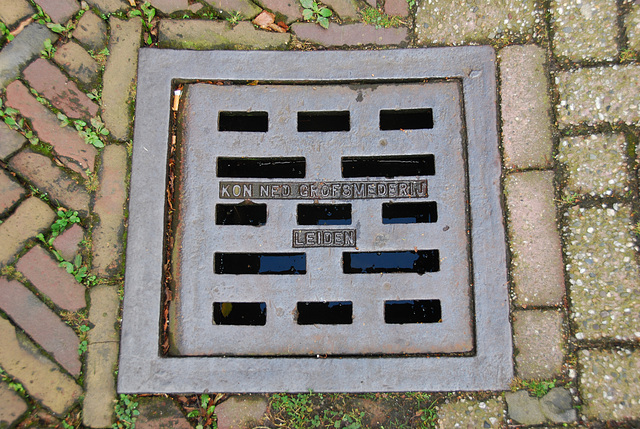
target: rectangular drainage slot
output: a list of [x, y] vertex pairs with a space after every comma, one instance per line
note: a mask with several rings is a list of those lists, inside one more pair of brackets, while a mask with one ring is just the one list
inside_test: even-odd
[[352, 324], [352, 302], [348, 301], [341, 301], [337, 302], [297, 302], [297, 325], [314, 325], [318, 324], [325, 325], [337, 325]]
[[351, 225], [351, 214], [352, 208], [351, 204], [297, 204], [297, 221], [299, 225]]
[[325, 132], [350, 131], [350, 111], [311, 111], [309, 112], [298, 112], [298, 123], [297, 128], [298, 132]]
[[384, 307], [385, 323], [390, 324], [430, 323], [438, 323], [442, 322], [441, 313], [441, 305], [440, 300], [400, 300], [398, 301], [385, 301]]
[[343, 252], [343, 273], [348, 274], [371, 273], [412, 273], [423, 274], [427, 272], [435, 272], [439, 271], [439, 252], [436, 248], [431, 250], [405, 251], [363, 252]]
[[342, 174], [345, 178], [368, 177], [385, 177], [389, 178], [403, 176], [428, 176], [435, 175], [435, 160], [432, 154], [425, 155], [411, 155], [360, 157], [342, 157]]
[[216, 225], [237, 225], [260, 226], [266, 224], [267, 212], [267, 204], [242, 204], [216, 204]]
[[261, 158], [232, 158], [220, 157], [217, 161], [217, 173], [218, 177], [222, 177], [265, 178], [304, 178], [306, 173], [306, 165], [305, 158], [301, 157]]
[[257, 326], [264, 326], [266, 323], [266, 303], [262, 302], [213, 302], [213, 323], [216, 325], [234, 325]]
[[383, 224], [398, 224], [421, 223], [436, 223], [438, 218], [437, 211], [437, 203], [432, 201], [427, 202], [420, 202], [416, 203], [412, 202], [406, 203], [383, 203], [382, 208], [382, 216]]
[[225, 111], [219, 112], [218, 125], [218, 131], [251, 132], [268, 132], [268, 113], [266, 112]]
[[306, 253], [215, 253], [214, 258], [215, 274], [306, 274]]
[[413, 109], [391, 110], [380, 110], [380, 130], [397, 130], [420, 129], [432, 129], [434, 125], [432, 109], [429, 108], [425, 109]]

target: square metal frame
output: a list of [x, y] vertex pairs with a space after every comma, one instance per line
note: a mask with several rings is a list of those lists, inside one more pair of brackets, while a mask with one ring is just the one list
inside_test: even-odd
[[[118, 385], [119, 393], [151, 393], [312, 391], [323, 392], [495, 390], [507, 389], [513, 377], [512, 341], [509, 311], [505, 229], [500, 187], [501, 165], [498, 144], [495, 53], [489, 46], [377, 51], [266, 52], [262, 51], [188, 51], [140, 49], [130, 199], [125, 288]], [[409, 80], [454, 78], [462, 81], [464, 101], [463, 109], [469, 164], [469, 210], [472, 223], [471, 229], [476, 346], [474, 356], [342, 357], [338, 358], [262, 357], [166, 357], [161, 355], [159, 346], [163, 271], [166, 183], [166, 172], [169, 137], [171, 90], [173, 80], [208, 80], [346, 83], [362, 81], [401, 82]]]

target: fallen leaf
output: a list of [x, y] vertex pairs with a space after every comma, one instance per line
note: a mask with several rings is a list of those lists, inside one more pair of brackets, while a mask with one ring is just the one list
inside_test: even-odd
[[273, 23], [271, 24], [269, 24], [267, 28], [268, 29], [272, 31], [281, 33], [285, 33], [286, 31], [285, 29]]
[[279, 21], [278, 23], [277, 21], [277, 25], [282, 28], [286, 31], [290, 30], [289, 29], [289, 26], [285, 23], [283, 21]]
[[272, 13], [265, 10], [264, 10], [251, 22], [256, 25], [257, 25], [261, 28], [265, 28], [274, 23], [275, 19], [275, 15]]
[[132, 7], [136, 7], [136, 5], [135, 0], [129, 0], [129, 2]]

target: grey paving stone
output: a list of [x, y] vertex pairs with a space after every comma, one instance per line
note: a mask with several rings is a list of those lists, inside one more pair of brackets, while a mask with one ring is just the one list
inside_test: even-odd
[[505, 192], [509, 214], [508, 227], [510, 238], [509, 243], [512, 254], [511, 265], [512, 281], [515, 295], [514, 304], [521, 306], [562, 306], [565, 295], [564, 268], [560, 238], [555, 218], [556, 209], [554, 199], [554, 171], [530, 171], [510, 174], [505, 181]]
[[616, 123], [620, 122], [632, 125], [640, 124], [640, 93], [634, 90], [640, 80], [640, 66], [632, 65], [622, 66], [584, 68], [573, 71], [557, 73], [555, 80], [558, 88], [559, 96], [556, 118], [560, 127], [583, 124], [594, 125], [603, 122]]
[[170, 14], [179, 11], [189, 10], [189, 4], [188, 0], [149, 0], [152, 6], [166, 14]]
[[107, 27], [105, 21], [91, 11], [86, 11], [79, 20], [75, 30], [73, 32], [73, 37], [88, 49], [93, 50], [97, 53], [105, 47], [107, 40]]
[[268, 404], [267, 398], [263, 396], [243, 395], [238, 396], [233, 396], [217, 406], [215, 410], [219, 429], [228, 429], [246, 427], [255, 427], [258, 422], [262, 419], [267, 410]]
[[0, 170], [0, 215], [12, 207], [24, 196], [25, 192], [24, 188], [7, 172], [4, 170]]
[[9, 27], [13, 27], [21, 21], [35, 13], [35, 10], [27, 0], [0, 0], [0, 20]]
[[327, 46], [351, 46], [374, 45], [394, 45], [405, 46], [407, 43], [408, 33], [406, 28], [376, 28], [375, 26], [359, 23], [355, 24], [337, 25], [331, 24], [329, 29], [325, 29], [314, 23], [296, 23], [291, 26], [291, 30], [299, 39]]
[[565, 213], [566, 225], [563, 232], [565, 244], [566, 266], [570, 285], [571, 315], [577, 340], [594, 340], [602, 338], [614, 340], [638, 340], [640, 336], [640, 280], [636, 258], [637, 247], [631, 229], [631, 209], [625, 205], [615, 204], [611, 207], [596, 207], [590, 208], [572, 207]]
[[242, 48], [247, 49], [281, 49], [285, 48], [290, 39], [290, 34], [268, 32], [255, 29], [250, 22], [241, 22], [232, 29], [225, 22], [219, 21], [197, 20], [161, 20], [159, 27], [159, 46], [163, 48], [201, 50]]
[[20, 381], [29, 395], [58, 415], [64, 415], [67, 411], [78, 399], [82, 393], [82, 388], [76, 384], [72, 377], [65, 374], [51, 361], [47, 358], [23, 335], [19, 335], [9, 321], [0, 318], [0, 365], [6, 372]]
[[81, 8], [78, 2], [74, 0], [35, 0], [49, 16], [54, 23], [59, 23], [64, 24]]
[[568, 175], [564, 193], [569, 194], [575, 193], [602, 196], [621, 195], [629, 190], [629, 174], [627, 170], [626, 153], [626, 140], [624, 134], [616, 134], [610, 135], [598, 134], [594, 135], [565, 138], [561, 140], [556, 158], [565, 168]]
[[579, 392], [584, 403], [581, 413], [592, 419], [611, 420], [621, 420], [626, 418], [637, 419], [640, 414], [640, 379], [638, 375], [640, 371], [640, 350], [632, 351], [624, 349], [617, 349], [613, 350], [582, 350], [578, 352], [578, 357], [580, 368]]
[[136, 429], [159, 429], [163, 428], [182, 429], [191, 429], [192, 425], [188, 422], [178, 407], [170, 398], [158, 397], [143, 397], [138, 399], [138, 410], [140, 414], [136, 422]]
[[552, 21], [554, 36], [553, 42], [554, 54], [560, 57], [568, 58], [574, 61], [595, 60], [613, 60], [617, 54], [617, 6], [615, 0], [583, 0], [579, 2], [570, 0], [553, 0], [550, 7], [553, 17]]
[[95, 87], [98, 82], [100, 65], [80, 45], [72, 41], [57, 48], [56, 52], [54, 56], [54, 61], [59, 65], [73, 78], [77, 79], [80, 87], [86, 90], [90, 90], [91, 88]]
[[0, 428], [11, 427], [14, 422], [24, 413], [27, 411], [28, 407], [24, 400], [5, 382], [0, 382]]
[[573, 408], [571, 394], [569, 390], [561, 387], [555, 387], [548, 392], [544, 397], [540, 398], [540, 406], [543, 413], [548, 420], [555, 423], [569, 423], [577, 420], [577, 410]]
[[85, 397], [83, 405], [83, 421], [85, 425], [94, 428], [110, 427], [113, 417], [114, 401], [116, 400], [115, 379], [114, 370], [117, 362], [119, 337], [116, 328], [118, 312], [120, 302], [117, 286], [95, 286], [90, 291], [91, 305], [89, 311], [89, 320], [94, 326], [88, 333], [88, 346], [85, 376]]
[[471, 42], [485, 42], [493, 39], [497, 39], [509, 34], [522, 35], [533, 35], [536, 19], [540, 19], [533, 0], [509, 0], [497, 2], [479, 2], [472, 0], [453, 1], [447, 0], [432, 0], [419, 3], [416, 16], [416, 27], [417, 43], [430, 45], [459, 44]]
[[34, 59], [40, 57], [40, 52], [43, 48], [44, 40], [49, 39], [53, 42], [57, 41], [58, 36], [46, 27], [38, 23], [32, 23], [27, 26], [16, 36], [14, 40], [5, 46], [0, 53], [0, 86], [3, 88], [18, 76], [21, 70], [30, 62]]
[[563, 316], [561, 312], [552, 310], [545, 311], [539, 310], [518, 310], [513, 313], [514, 346], [517, 351], [516, 358], [516, 368], [518, 376], [522, 379], [550, 379], [560, 375], [564, 359]]
[[535, 425], [545, 423], [545, 417], [541, 409], [540, 403], [538, 399], [530, 396], [527, 391], [523, 390], [515, 392], [507, 392], [505, 395], [505, 399], [507, 403], [509, 417], [516, 422], [525, 425]]
[[131, 6], [127, 0], [85, 0], [88, 4], [97, 8], [104, 14], [117, 12], [119, 10], [125, 9]]
[[27, 141], [25, 137], [17, 131], [13, 130], [7, 126], [4, 122], [0, 122], [0, 159], [4, 160], [21, 148], [23, 144]]
[[640, 4], [635, 4], [625, 19], [625, 23], [626, 33], [628, 41], [628, 47], [637, 51], [640, 51]]
[[504, 164], [507, 168], [550, 168], [552, 164], [553, 143], [551, 125], [551, 107], [546, 70], [547, 65], [545, 50], [535, 45], [515, 46], [504, 47], [499, 53], [500, 66], [502, 129]]
[[103, 77], [102, 110], [102, 117], [106, 126], [111, 131], [111, 136], [119, 140], [127, 140], [131, 134], [131, 127], [133, 119], [131, 115], [130, 103], [134, 100], [135, 92], [138, 50], [140, 46], [142, 28], [140, 19], [134, 18], [128, 21], [121, 20], [112, 16], [110, 20], [111, 33], [109, 44], [110, 54], [108, 58]]
[[250, 0], [206, 0], [211, 6], [220, 12], [224, 12], [231, 14], [238, 12], [246, 19], [252, 19], [260, 13], [262, 9]]
[[358, 9], [359, 3], [355, 0], [325, 0], [324, 3], [330, 7], [341, 19], [355, 19], [359, 18]]
[[10, 262], [27, 241], [38, 233], [48, 229], [53, 222], [56, 216], [46, 203], [35, 197], [30, 197], [20, 204], [14, 213], [0, 225], [0, 241], [3, 245], [0, 248], [0, 266], [5, 265]]
[[440, 429], [475, 428], [485, 428], [490, 429], [497, 428], [501, 428], [505, 426], [504, 413], [505, 415], [505, 405], [501, 397], [483, 401], [479, 401], [472, 399], [463, 398], [454, 402], [448, 402], [438, 407], [437, 412]]

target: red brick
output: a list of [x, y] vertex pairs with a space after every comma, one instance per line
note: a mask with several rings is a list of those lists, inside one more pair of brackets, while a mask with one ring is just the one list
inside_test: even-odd
[[177, 406], [169, 398], [155, 397], [150, 397], [146, 398], [140, 398], [138, 410], [140, 414], [136, 422], [136, 428], [141, 429], [159, 429], [163, 428], [186, 429], [190, 429], [192, 426], [185, 418]]
[[25, 86], [19, 81], [15, 81], [6, 88], [7, 106], [20, 110], [22, 115], [30, 119], [34, 128], [40, 139], [51, 144], [66, 166], [78, 172], [83, 172], [87, 169], [93, 170], [97, 150], [92, 146], [88, 145], [73, 127], [60, 127], [60, 123], [54, 114], [36, 100]]
[[86, 190], [72, 179], [66, 172], [56, 166], [52, 162], [48, 157], [29, 151], [23, 151], [12, 158], [9, 164], [12, 168], [35, 184], [41, 192], [46, 192], [51, 200], [57, 201], [68, 208], [80, 211], [83, 214], [88, 213], [88, 206], [90, 198]]
[[25, 193], [24, 189], [4, 170], [0, 170], [0, 214], [4, 213], [8, 209], [14, 205]]
[[409, 9], [407, 0], [385, 0], [385, 13], [389, 15], [396, 16], [407, 16], [409, 12]]
[[67, 79], [59, 69], [44, 59], [40, 58], [35, 61], [26, 68], [23, 73], [30, 85], [66, 115], [72, 118], [83, 118], [88, 119], [96, 115], [98, 111], [98, 105], [92, 101], [79, 89], [75, 83]]
[[77, 1], [71, 0], [35, 0], [49, 16], [53, 22], [65, 24], [79, 9], [79, 5]]
[[78, 252], [80, 246], [79, 245], [84, 236], [84, 229], [77, 224], [76, 223], [54, 240], [53, 244], [65, 260], [72, 261]]
[[5, 382], [0, 382], [0, 422], [9, 426], [11, 426], [21, 415], [27, 411], [28, 407], [24, 400]]
[[373, 26], [364, 24], [332, 25], [327, 30], [314, 23], [298, 23], [291, 26], [292, 30], [296, 36], [300, 39], [327, 46], [347, 46], [370, 45], [402, 45], [407, 43], [408, 32], [406, 28], [380, 28], [378, 29]]
[[302, 19], [302, 9], [298, 1], [299, 0], [262, 0], [260, 3], [266, 8], [275, 13], [279, 13], [285, 17], [287, 23]]
[[65, 310], [76, 311], [82, 308], [86, 307], [85, 292], [85, 288], [70, 274], [62, 267], [40, 246], [35, 246], [17, 262], [16, 267], [38, 290], [46, 295], [57, 305]]
[[13, 130], [7, 126], [4, 122], [0, 122], [0, 158], [4, 159], [6, 158], [21, 148], [24, 143], [26, 142], [26, 138], [21, 134]]
[[78, 80], [80, 84], [83, 88], [92, 88], [97, 84], [99, 67], [98, 63], [78, 44], [74, 42], [69, 42], [57, 48], [54, 58], [55, 62], [61, 66], [70, 76]]
[[78, 354], [79, 339], [71, 328], [67, 325], [39, 299], [21, 283], [0, 278], [0, 308], [36, 342], [52, 355], [68, 372], [77, 377], [81, 371], [81, 364]]
[[21, 250], [25, 243], [38, 233], [43, 231], [49, 227], [55, 218], [55, 214], [47, 204], [35, 197], [30, 197], [20, 204], [14, 213], [0, 225], [0, 265], [4, 265], [13, 259], [16, 253]]
[[231, 429], [245, 427], [254, 427], [257, 422], [263, 417], [267, 410], [268, 402], [264, 396], [240, 395], [242, 396], [233, 396], [216, 407], [216, 413], [218, 421], [218, 429]]
[[122, 237], [124, 229], [124, 208], [126, 201], [127, 152], [125, 146], [108, 145], [103, 152], [103, 159], [100, 174], [100, 187], [97, 192], [94, 208], [94, 213], [100, 217], [100, 223], [95, 227], [92, 238], [93, 244], [93, 267], [100, 275], [115, 274], [119, 270], [122, 259], [123, 248]]

